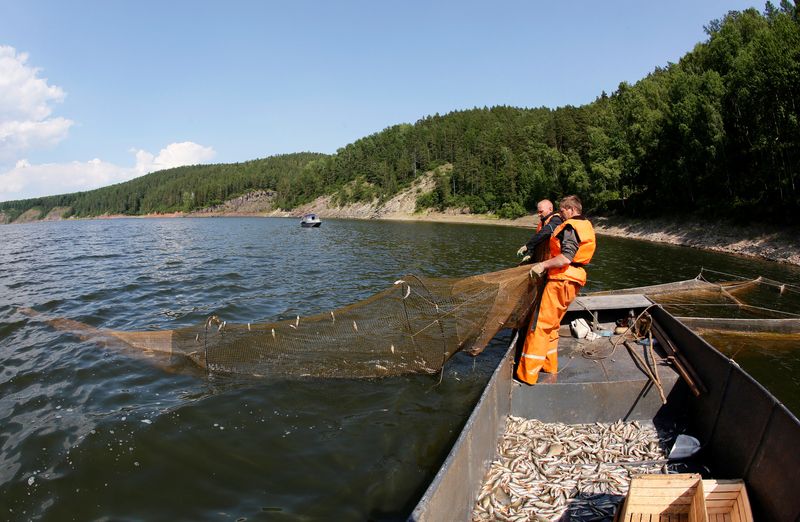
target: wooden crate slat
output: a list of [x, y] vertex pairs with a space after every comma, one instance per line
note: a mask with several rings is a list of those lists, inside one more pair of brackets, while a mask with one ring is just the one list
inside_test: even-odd
[[707, 520], [702, 481], [700, 474], [679, 474], [675, 475], [636, 475], [631, 482], [628, 495], [622, 509], [622, 520], [636, 522], [703, 522]]
[[715, 520], [729, 522], [752, 522], [752, 512], [744, 483], [741, 479], [715, 480], [702, 480], [704, 489], [706, 508], [708, 513], [715, 516]]

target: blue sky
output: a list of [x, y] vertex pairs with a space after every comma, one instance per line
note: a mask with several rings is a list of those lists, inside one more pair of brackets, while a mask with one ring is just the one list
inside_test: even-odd
[[621, 81], [635, 82], [657, 67], [673, 62], [706, 38], [702, 27], [729, 11], [755, 7], [763, 11], [764, 2], [711, 0], [568, 2], [509, 1], [480, 2], [284, 1], [76, 1], [0, 0], [0, 201], [88, 189], [125, 180], [150, 171], [183, 164], [243, 161], [275, 154], [305, 151], [332, 153], [352, 141], [397, 123], [413, 122], [428, 114], [502, 104], [524, 107], [580, 105], [616, 88]]

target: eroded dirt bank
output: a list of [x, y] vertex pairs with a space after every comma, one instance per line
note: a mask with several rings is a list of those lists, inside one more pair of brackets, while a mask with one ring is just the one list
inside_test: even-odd
[[[638, 239], [761, 258], [800, 266], [800, 229], [787, 227], [743, 226], [721, 222], [686, 221], [683, 217], [642, 220], [617, 217], [604, 217], [590, 216], [599, 234]], [[470, 214], [467, 209], [455, 209], [444, 212], [427, 211], [415, 212], [417, 196], [433, 190], [433, 179], [429, 176], [423, 176], [412, 186], [386, 201], [364, 202], [338, 207], [329, 196], [324, 196], [291, 211], [275, 210], [272, 205], [275, 193], [259, 191], [231, 200], [220, 206], [186, 214], [151, 215], [137, 217], [205, 217], [230, 216], [299, 217], [307, 213], [314, 213], [322, 218], [367, 219], [482, 224], [524, 227], [532, 230], [538, 219], [532, 215], [513, 220], [499, 219], [495, 216]], [[67, 209], [59, 208], [44, 218], [50, 220], [61, 219]], [[34, 216], [21, 216], [16, 222], [33, 220]], [[130, 217], [126, 216], [102, 216], [101, 218]]]
[[778, 262], [800, 265], [800, 228], [780, 228], [761, 225], [757, 226], [743, 226], [729, 223], [697, 222], [661, 218], [663, 219], [640, 220], [620, 218], [597, 217], [593, 220], [599, 233], [608, 235], [653, 241], [734, 254], [756, 257]]

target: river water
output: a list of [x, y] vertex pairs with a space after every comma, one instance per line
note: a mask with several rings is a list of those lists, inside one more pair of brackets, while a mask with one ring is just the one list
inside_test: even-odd
[[[50, 222], [0, 227], [0, 520], [405, 520], [440, 465], [510, 339], [500, 337], [478, 358], [457, 355], [446, 367], [443, 377], [415, 375], [371, 380], [262, 379], [210, 376], [189, 364], [163, 367], [129, 353], [100, 347], [22, 313], [19, 307], [30, 307], [47, 316], [64, 317], [99, 327], [126, 330], [169, 329], [197, 324], [213, 314], [241, 323], [273, 321], [324, 312], [373, 295], [407, 273], [438, 277], [461, 277], [513, 266], [517, 247], [526, 241], [530, 231], [492, 226], [329, 220], [319, 229], [301, 229], [295, 219], [214, 218], [206, 219], [132, 219]], [[671, 246], [601, 237], [586, 291], [668, 282], [696, 276], [701, 267], [747, 276], [762, 275], [790, 283], [800, 281], [800, 268]], [[745, 367], [796, 412], [800, 409], [800, 355], [789, 347], [750, 354]]]

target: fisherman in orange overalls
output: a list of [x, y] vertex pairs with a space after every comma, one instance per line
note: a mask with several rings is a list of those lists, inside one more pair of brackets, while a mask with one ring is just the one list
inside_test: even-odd
[[541, 298], [538, 315], [533, 318], [524, 343], [523, 350], [516, 372], [517, 379], [531, 385], [537, 383], [539, 371], [556, 374], [558, 370], [557, 348], [558, 344], [560, 323], [566, 312], [568, 307], [586, 281], [586, 273], [583, 266], [590, 262], [596, 247], [595, 234], [591, 223], [581, 215], [582, 204], [579, 198], [573, 195], [563, 198], [560, 203], [559, 213], [564, 221], [553, 232], [550, 238], [550, 259], [534, 264], [531, 269], [531, 276], [542, 277], [546, 271], [548, 279]]
[[517, 252], [518, 256], [524, 256], [519, 264], [525, 264], [529, 262], [534, 262], [541, 259], [531, 259], [536, 253], [536, 247], [549, 239], [553, 232], [562, 222], [561, 216], [553, 211], [553, 205], [550, 200], [546, 199], [537, 202], [537, 212], [539, 219], [535, 234], [530, 238], [526, 244], [519, 248]]

